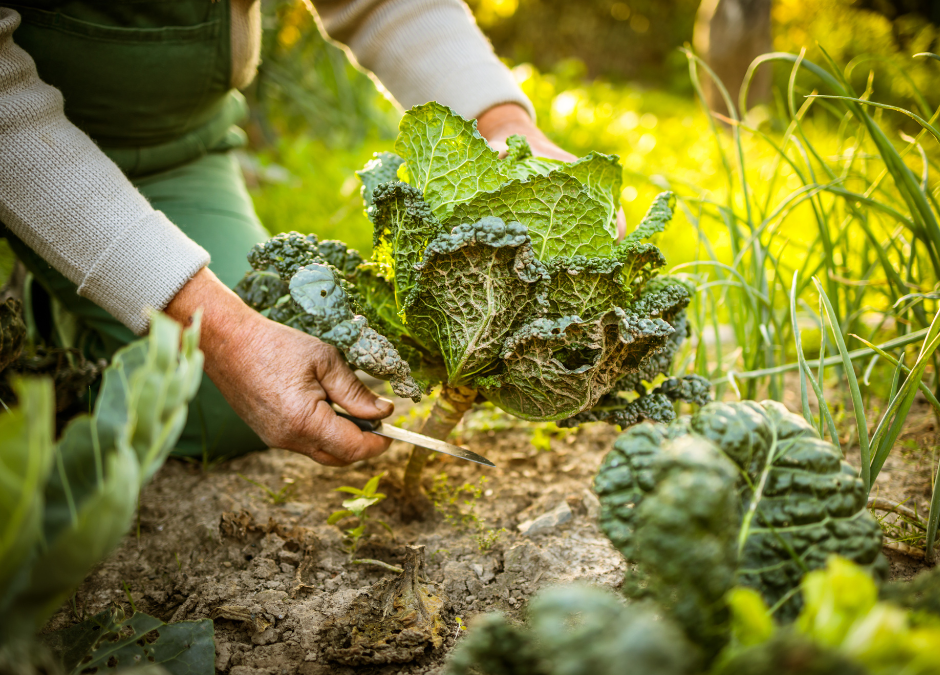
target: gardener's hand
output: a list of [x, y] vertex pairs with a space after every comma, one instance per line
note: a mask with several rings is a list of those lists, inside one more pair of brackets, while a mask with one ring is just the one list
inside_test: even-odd
[[368, 419], [385, 418], [393, 412], [394, 406], [390, 401], [380, 398], [361, 383], [336, 349], [302, 332], [266, 319], [246, 305], [205, 267], [178, 293], [166, 308], [167, 314], [186, 325], [197, 308], [202, 308], [201, 348], [205, 355], [205, 371], [239, 415], [268, 445], [298, 452], [328, 466], [341, 466], [377, 455], [387, 449], [389, 441], [374, 434], [362, 432], [353, 423], [337, 416], [328, 401], [333, 401], [353, 415]]
[[[502, 153], [508, 149], [506, 142], [511, 135], [525, 136], [535, 156], [551, 159], [557, 159], [569, 162], [577, 159], [574, 155], [555, 145], [533, 122], [526, 111], [520, 106], [511, 103], [494, 106], [483, 113], [477, 119], [478, 129], [490, 146]], [[626, 231], [625, 217], [621, 208], [617, 215], [617, 225], [618, 241], [624, 238]]]

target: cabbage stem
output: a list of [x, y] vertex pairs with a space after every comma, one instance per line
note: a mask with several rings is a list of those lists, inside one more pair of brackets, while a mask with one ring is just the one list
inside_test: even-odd
[[[421, 429], [422, 434], [440, 440], [445, 440], [472, 406], [477, 397], [477, 391], [469, 387], [444, 384], [437, 399]], [[405, 470], [404, 481], [406, 498], [415, 506], [421, 498], [421, 476], [428, 458], [432, 451], [414, 446]]]

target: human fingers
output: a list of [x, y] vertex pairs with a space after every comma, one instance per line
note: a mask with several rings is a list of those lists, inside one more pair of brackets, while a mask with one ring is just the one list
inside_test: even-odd
[[317, 376], [320, 384], [330, 399], [352, 415], [368, 419], [379, 419], [387, 417], [394, 411], [394, 405], [390, 400], [380, 397], [363, 384], [342, 358], [337, 350], [325, 346], [323, 357], [318, 361]]
[[391, 440], [372, 433], [361, 431], [355, 424], [337, 415], [327, 401], [319, 401], [306, 420], [307, 428], [300, 435], [305, 441], [288, 448], [306, 455], [323, 464], [331, 466], [343, 466], [379, 455], [387, 449]]

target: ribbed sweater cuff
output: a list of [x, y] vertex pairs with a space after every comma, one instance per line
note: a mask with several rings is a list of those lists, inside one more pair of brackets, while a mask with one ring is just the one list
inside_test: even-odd
[[125, 229], [98, 258], [79, 286], [78, 293], [98, 304], [139, 335], [145, 333], [149, 326], [149, 310], [154, 309], [162, 310], [185, 284], [203, 267], [209, 263], [210, 257], [207, 251], [187, 237], [159, 211], [153, 211]]

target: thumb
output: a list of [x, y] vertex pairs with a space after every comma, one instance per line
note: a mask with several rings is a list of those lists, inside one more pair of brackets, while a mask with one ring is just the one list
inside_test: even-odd
[[380, 397], [363, 384], [345, 363], [340, 362], [334, 364], [324, 375], [321, 379], [321, 384], [331, 400], [340, 406], [352, 415], [368, 419], [377, 419], [389, 416], [394, 410], [394, 404], [390, 400]]

